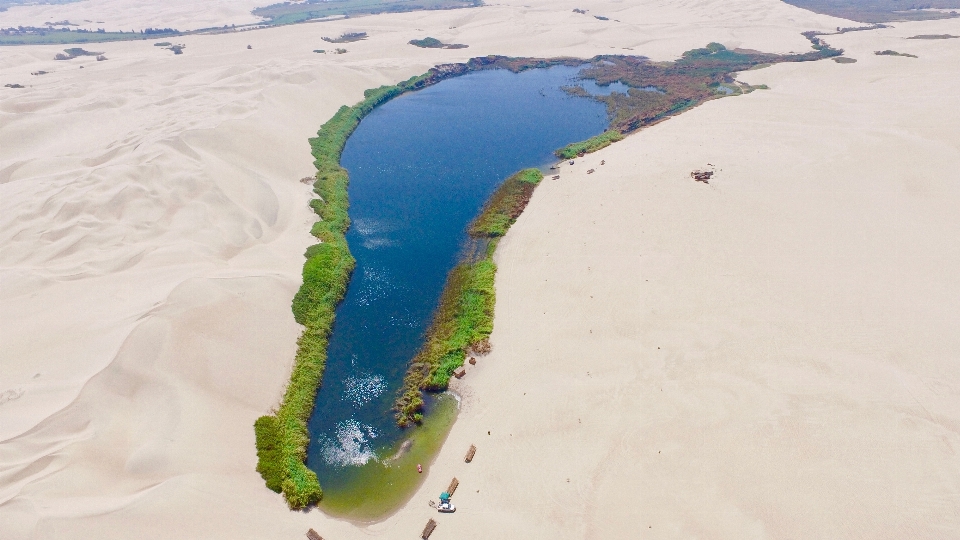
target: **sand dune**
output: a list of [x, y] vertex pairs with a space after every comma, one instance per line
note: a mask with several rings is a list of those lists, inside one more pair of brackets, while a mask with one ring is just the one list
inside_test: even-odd
[[6, 11], [0, 12], [0, 27], [34, 26], [43, 27], [45, 23], [68, 21], [76, 28], [95, 30], [101, 28], [107, 31], [139, 31], [148, 28], [175, 28], [183, 31], [223, 26], [256, 23], [264, 20], [251, 14], [254, 8], [271, 4], [262, 0], [243, 0], [194, 2], [182, 0], [156, 2], [145, 0], [81, 0], [75, 2], [11, 6]]
[[[798, 32], [848, 24], [772, 1], [592, 2], [587, 16], [571, 13], [577, 3], [536, 0], [467, 10], [368, 17], [229, 35], [184, 37], [185, 54], [176, 56], [145, 41], [96, 45], [110, 60], [52, 61], [60, 46], [29, 46], [0, 50], [0, 80], [29, 87], [0, 93], [0, 526], [5, 538], [300, 538], [309, 526], [329, 538], [413, 538], [433, 511], [425, 504], [456, 475], [458, 514], [442, 517], [434, 538], [944, 538], [959, 535], [960, 480], [956, 314], [958, 122], [957, 41], [904, 41], [914, 34], [960, 33], [957, 21], [898, 24], [896, 28], [827, 37], [859, 62], [781, 65], [740, 76], [772, 89], [707, 104], [563, 168], [559, 182], [546, 181], [501, 247], [494, 349], [458, 386], [464, 406], [447, 444], [409, 505], [382, 523], [360, 526], [311, 513], [290, 513], [255, 473], [252, 420], [276, 404], [286, 380], [298, 330], [289, 309], [310, 236], [309, 188], [297, 180], [313, 171], [306, 139], [341, 105], [358, 101], [363, 89], [407, 78], [437, 63], [490, 54], [545, 56], [632, 53], [664, 61], [709, 41], [774, 52], [803, 51], [810, 45]], [[321, 35], [369, 31], [346, 55], [317, 55]], [[463, 51], [423, 50], [405, 44], [426, 35], [471, 46]], [[691, 181], [688, 172], [714, 162], [719, 173], [708, 186]], [[917, 54], [919, 59], [873, 56], [886, 48]], [[148, 22], [114, 4], [108, 16]], [[461, 462], [469, 443], [479, 447], [474, 464]]]

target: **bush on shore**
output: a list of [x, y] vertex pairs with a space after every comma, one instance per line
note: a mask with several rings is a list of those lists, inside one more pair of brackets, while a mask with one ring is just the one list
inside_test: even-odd
[[595, 152], [612, 144], [623, 139], [624, 135], [614, 128], [601, 134], [586, 140], [568, 145], [556, 151], [555, 155], [562, 159], [571, 159], [583, 154]]

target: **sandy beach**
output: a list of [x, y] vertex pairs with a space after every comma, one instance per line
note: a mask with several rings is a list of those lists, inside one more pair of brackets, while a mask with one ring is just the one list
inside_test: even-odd
[[[421, 74], [434, 65], [490, 54], [525, 56], [635, 54], [666, 61], [708, 42], [783, 54], [810, 50], [801, 32], [857, 25], [769, 0], [590, 2], [588, 15], [572, 13], [579, 3], [510, 0], [475, 9], [383, 15], [230, 34], [175, 38], [187, 46], [181, 56], [144, 41], [83, 45], [108, 57], [53, 61], [64, 46], [0, 47], [0, 83], [27, 87], [0, 91], [0, 526], [4, 539], [251, 538], [300, 539], [311, 526], [326, 539], [416, 538], [429, 517], [440, 523], [431, 539], [545, 538], [899, 538], [960, 538], [960, 339], [956, 330], [960, 308], [960, 183], [960, 40], [905, 40], [917, 34], [960, 34], [960, 19], [910, 23], [823, 38], [858, 62], [782, 64], [740, 74], [739, 80], [771, 89], [713, 101], [560, 168], [560, 180], [546, 180], [499, 248], [494, 350], [453, 387], [463, 400], [460, 416], [421, 488], [399, 512], [376, 524], [354, 524], [311, 512], [291, 512], [257, 475], [252, 422], [277, 404], [289, 375], [299, 328], [290, 312], [313, 222], [309, 186], [299, 180], [314, 173], [308, 139], [338, 108], [361, 99], [363, 90]], [[70, 17], [153, 26], [225, 24], [250, 15], [247, 4], [174, 4], [166, 11], [104, 0], [69, 4]], [[370, 34], [342, 55], [315, 54], [324, 37], [359, 31]], [[439, 516], [428, 505], [455, 475], [457, 514]], [[471, 46], [460, 50], [419, 49], [405, 43], [426, 36]], [[689, 172], [710, 164], [718, 171], [709, 184], [692, 181]], [[37, 5], [0, 13], [0, 26], [17, 23], [18, 10], [61, 9]], [[884, 48], [915, 54], [918, 58], [873, 55]], [[470, 443], [479, 448], [472, 464], [462, 463]]]

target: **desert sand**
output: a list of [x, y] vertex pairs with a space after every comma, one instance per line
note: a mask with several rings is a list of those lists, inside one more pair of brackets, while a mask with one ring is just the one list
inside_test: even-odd
[[80, 0], [67, 3], [42, 3], [12, 6], [0, 13], [0, 28], [27, 26], [43, 27], [47, 23], [61, 23], [66, 20], [71, 24], [70, 28], [80, 28], [90, 30], [103, 29], [107, 31], [139, 32], [148, 28], [173, 28], [183, 31], [232, 25], [239, 25], [259, 23], [263, 20], [251, 14], [251, 10], [268, 4], [260, 0], [209, 0], [202, 2], [186, 0], [166, 0], [159, 2], [144, 0]]
[[[0, 528], [4, 538], [301, 538], [309, 526], [328, 539], [416, 538], [428, 517], [440, 522], [432, 539], [515, 538], [948, 538], [960, 536], [960, 336], [957, 332], [960, 213], [960, 40], [904, 41], [915, 34], [960, 33], [960, 21], [922, 22], [825, 38], [859, 62], [787, 64], [741, 74], [739, 79], [771, 89], [713, 101], [562, 168], [560, 181], [546, 180], [499, 248], [494, 349], [456, 385], [463, 407], [444, 448], [409, 503], [379, 524], [353, 524], [312, 512], [291, 512], [256, 474], [252, 421], [279, 402], [299, 330], [289, 309], [310, 235], [309, 187], [297, 181], [313, 172], [307, 139], [339, 106], [359, 101], [363, 89], [407, 78], [437, 64], [487, 54], [538, 56], [630, 53], [665, 61], [709, 41], [772, 52], [807, 51], [801, 32], [852, 25], [769, 0], [591, 2], [588, 16], [573, 14], [574, 2], [510, 1], [471, 10], [385, 15], [225, 35], [184, 37], [185, 54], [176, 56], [145, 41], [94, 45], [110, 59], [51, 60], [62, 47], [36, 46], [0, 49], [0, 79], [28, 87], [0, 93]], [[317, 55], [321, 37], [348, 31], [369, 32], [344, 55]], [[456, 514], [439, 516], [426, 504], [457, 476]], [[404, 43], [427, 35], [471, 46], [464, 50], [423, 50]], [[709, 185], [692, 181], [688, 173], [711, 162], [718, 170]], [[918, 59], [872, 55], [881, 48], [913, 53]], [[462, 463], [469, 444], [479, 447], [473, 464]]]

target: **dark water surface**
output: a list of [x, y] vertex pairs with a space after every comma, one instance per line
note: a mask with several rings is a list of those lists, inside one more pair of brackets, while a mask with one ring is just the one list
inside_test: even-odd
[[[307, 465], [318, 474], [327, 510], [360, 518], [372, 517], [404, 501], [385, 501], [355, 512], [367, 499], [392, 498], [387, 492], [409, 490], [423, 477], [416, 473], [416, 458], [426, 467], [432, 458], [428, 447], [439, 446], [457, 410], [451, 397], [432, 404], [442, 412], [427, 416], [426, 427], [403, 431], [395, 426], [391, 408], [409, 360], [417, 352], [449, 271], [456, 264], [466, 244], [466, 227], [502, 180], [521, 169], [554, 163], [553, 150], [601, 133], [609, 124], [604, 105], [592, 99], [571, 96], [559, 88], [576, 83], [579, 69], [563, 66], [514, 74], [504, 70], [473, 72], [394, 99], [367, 115], [347, 143], [340, 163], [350, 172], [350, 216], [353, 222], [346, 236], [357, 265], [343, 302], [337, 309], [326, 369], [309, 426], [311, 437]], [[403, 440], [413, 437], [414, 445], [404, 458], [392, 460]], [[438, 416], [437, 422], [443, 429], [429, 425]]]

